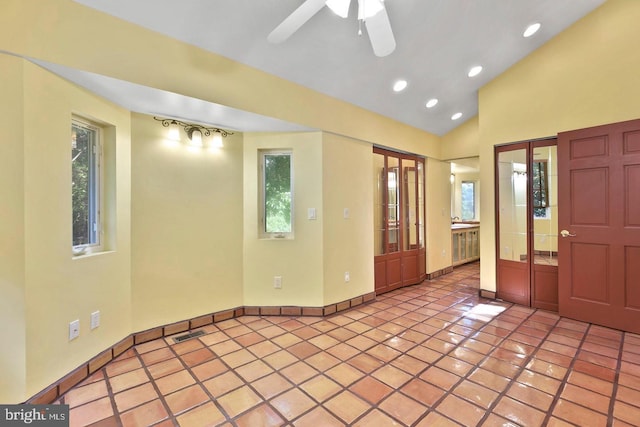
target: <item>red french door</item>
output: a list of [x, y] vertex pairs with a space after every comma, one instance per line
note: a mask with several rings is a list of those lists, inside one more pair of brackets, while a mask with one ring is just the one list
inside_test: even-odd
[[379, 294], [404, 286], [418, 283], [424, 279], [426, 274], [426, 253], [424, 241], [425, 230], [424, 211], [424, 160], [418, 157], [394, 152], [374, 147], [373, 154], [374, 182], [374, 245], [375, 291]]
[[496, 207], [497, 297], [506, 301], [528, 306], [554, 311], [558, 311], [558, 261], [557, 154], [556, 139], [529, 141], [495, 147]]

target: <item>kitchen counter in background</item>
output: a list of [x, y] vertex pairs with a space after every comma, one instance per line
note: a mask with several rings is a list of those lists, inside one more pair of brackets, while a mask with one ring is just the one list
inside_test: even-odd
[[460, 222], [451, 224], [452, 238], [451, 250], [452, 256], [452, 265], [455, 266], [478, 260], [480, 258], [479, 243], [480, 223], [471, 222], [465, 223]]

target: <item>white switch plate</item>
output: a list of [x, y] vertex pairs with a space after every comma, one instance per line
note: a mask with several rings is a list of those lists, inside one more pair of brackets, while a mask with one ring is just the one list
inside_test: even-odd
[[274, 288], [277, 289], [281, 289], [282, 287], [282, 276], [274, 276]]
[[308, 219], [311, 220], [316, 220], [317, 217], [316, 212], [316, 208], [308, 208]]
[[69, 323], [69, 339], [70, 341], [78, 337], [80, 332], [80, 323], [79, 319], [77, 319]]
[[350, 274], [348, 271], [344, 273], [344, 280], [345, 282], [349, 282], [350, 280]]
[[90, 327], [92, 330], [95, 329], [100, 326], [100, 311], [96, 311], [92, 313], [91, 312], [90, 323]]
[[350, 212], [349, 208], [344, 208], [343, 213], [343, 215], [344, 219], [348, 219], [350, 216]]

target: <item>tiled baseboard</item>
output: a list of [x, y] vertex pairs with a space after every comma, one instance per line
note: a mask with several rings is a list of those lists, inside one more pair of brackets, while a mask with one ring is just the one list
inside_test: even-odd
[[453, 272], [454, 268], [453, 266], [448, 266], [446, 268], [429, 273], [425, 276], [427, 280], [432, 280], [439, 277]]
[[240, 307], [209, 314], [178, 322], [149, 329], [144, 331], [133, 333], [80, 366], [25, 402], [31, 404], [49, 404], [53, 402], [74, 386], [91, 375], [135, 345], [194, 329], [207, 325], [243, 316], [309, 316], [318, 317], [327, 316], [366, 303], [374, 301], [376, 296], [374, 291], [351, 299], [321, 307], [277, 306]]
[[480, 289], [479, 292], [480, 297], [490, 299], [496, 299], [496, 292], [482, 289]]

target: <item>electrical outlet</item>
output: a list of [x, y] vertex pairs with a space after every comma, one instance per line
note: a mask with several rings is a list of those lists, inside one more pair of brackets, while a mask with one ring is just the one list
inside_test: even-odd
[[100, 312], [99, 310], [92, 313], [91, 312], [90, 323], [90, 327], [92, 330], [95, 329], [100, 326]]
[[69, 323], [69, 339], [70, 341], [78, 337], [80, 332], [80, 323], [79, 319], [77, 319]]
[[275, 289], [281, 289], [282, 287], [282, 276], [274, 276], [274, 279], [273, 284]]
[[345, 282], [349, 282], [350, 280], [350, 274], [348, 271], [344, 273], [344, 280]]

